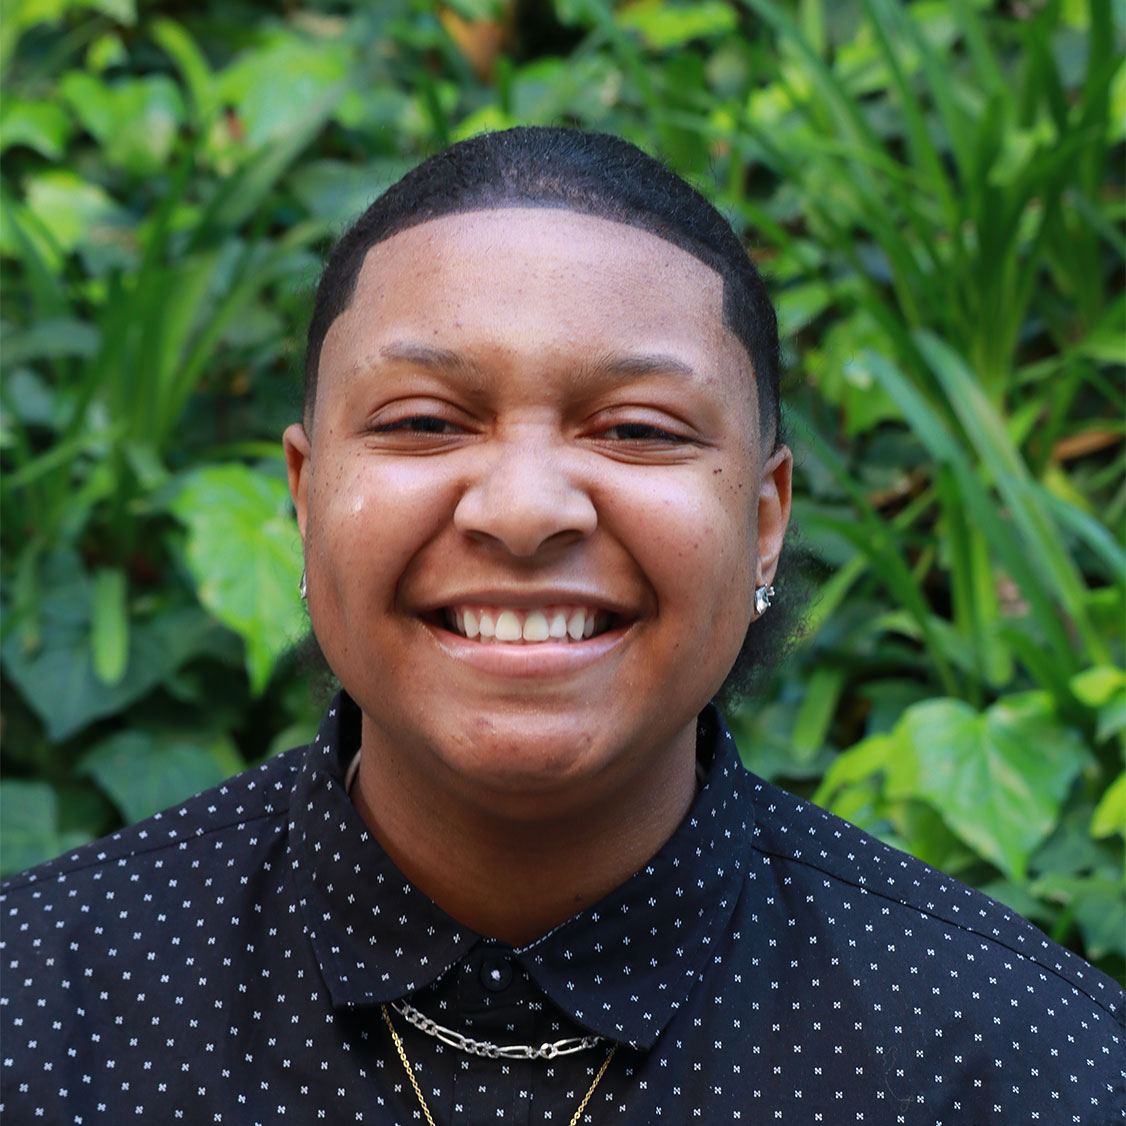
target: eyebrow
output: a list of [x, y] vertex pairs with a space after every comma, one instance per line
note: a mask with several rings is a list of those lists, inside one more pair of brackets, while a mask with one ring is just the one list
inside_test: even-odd
[[658, 374], [672, 374], [691, 379], [697, 375], [696, 371], [690, 364], [670, 354], [656, 353], [631, 353], [629, 354], [607, 356], [584, 366], [584, 373], [594, 377], [611, 376], [631, 377]]
[[[577, 382], [594, 382], [660, 374], [670, 374], [692, 379], [697, 376], [696, 369], [679, 357], [663, 353], [630, 353], [604, 356], [584, 363], [576, 375]], [[435, 370], [451, 370], [471, 377], [478, 382], [482, 377], [481, 369], [471, 360], [458, 352], [437, 346], [407, 341], [395, 341], [382, 346], [379, 353], [384, 360], [413, 364]]]
[[452, 369], [479, 375], [479, 370], [473, 362], [461, 354], [445, 348], [409, 341], [395, 341], [380, 347], [379, 356], [387, 361], [411, 364], [426, 368], [446, 370]]

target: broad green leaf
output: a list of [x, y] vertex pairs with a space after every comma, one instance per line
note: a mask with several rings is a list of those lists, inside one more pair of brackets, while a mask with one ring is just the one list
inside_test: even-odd
[[1126, 693], [1116, 697], [1099, 709], [1097, 717], [1096, 740], [1100, 742], [1126, 731]]
[[287, 186], [310, 213], [334, 223], [349, 223], [370, 205], [377, 196], [408, 170], [409, 163], [396, 158], [359, 164], [354, 161], [325, 160], [302, 162], [287, 179]]
[[101, 77], [83, 70], [72, 70], [64, 75], [59, 85], [60, 93], [88, 133], [103, 144], [108, 143], [120, 124], [111, 87]]
[[1126, 838], [1126, 772], [1122, 772], [1103, 795], [1093, 814], [1090, 827], [1091, 835], [1096, 838], [1107, 837], [1117, 833]]
[[345, 42], [277, 34], [268, 45], [243, 54], [223, 72], [218, 81], [218, 88], [223, 101], [233, 105], [249, 146], [256, 148], [289, 135], [295, 121], [345, 79], [352, 64], [352, 48]]
[[[57, 399], [41, 377], [29, 368], [21, 367], [7, 373], [0, 387], [0, 400], [3, 404], [5, 427], [8, 421], [8, 412], [23, 425], [49, 426], [56, 420]], [[0, 341], [0, 353], [4, 354], [7, 367], [7, 339]]]
[[864, 739], [837, 757], [825, 776], [813, 799], [817, 804], [830, 805], [839, 814], [834, 798], [837, 791], [864, 780], [885, 769], [898, 748], [898, 742], [893, 735], [878, 733]]
[[835, 298], [834, 291], [823, 281], [811, 281], [795, 286], [788, 287], [776, 295], [775, 300], [780, 335], [784, 337], [793, 336], [825, 311], [833, 302]]
[[1087, 958], [1096, 961], [1111, 953], [1120, 957], [1126, 956], [1126, 896], [1121, 878], [1113, 878], [1093, 876], [1081, 879], [1075, 890], [1073, 903], [1075, 920], [1083, 937], [1084, 948]]
[[305, 616], [295, 589], [301, 565], [301, 546], [286, 487], [274, 477], [241, 465], [216, 465], [189, 472], [169, 508], [188, 530], [184, 559], [196, 583], [200, 602], [220, 620], [240, 634], [246, 642], [247, 666], [254, 693], [262, 692], [280, 655], [290, 648], [304, 631]]
[[101, 142], [107, 163], [138, 173], [153, 172], [161, 169], [170, 154], [179, 126], [185, 115], [183, 100], [178, 88], [166, 75], [153, 75], [122, 81], [111, 85], [89, 72], [73, 71], [66, 75], [61, 84], [61, 92], [85, 128]]
[[609, 0], [553, 0], [553, 5], [557, 18], [565, 25], [575, 25], [592, 26], [596, 24], [605, 16], [608, 11]]
[[8, 96], [4, 100], [0, 109], [0, 152], [14, 145], [25, 145], [35, 150], [48, 159], [56, 160], [62, 157], [71, 125], [70, 121], [64, 109], [53, 102], [34, 101]]
[[884, 733], [891, 731], [907, 708], [929, 698], [930, 694], [925, 685], [916, 680], [894, 678], [885, 680], [869, 680], [859, 696], [868, 710], [865, 722], [868, 734]]
[[1126, 672], [1113, 666], [1096, 666], [1072, 677], [1070, 684], [1072, 690], [1079, 701], [1096, 710], [1097, 718], [1096, 739], [1100, 742], [1126, 730]]
[[1035, 880], [1031, 888], [1036, 895], [1062, 905], [1070, 911], [1083, 936], [1087, 953], [1093, 959], [1098, 959], [1110, 952], [1126, 956], [1126, 896], [1121, 878], [1100, 874], [1088, 876], [1075, 876], [1048, 874]]
[[460, 141], [483, 133], [507, 129], [521, 123], [497, 105], [487, 105], [464, 118], [451, 133], [451, 140]]
[[[337, 103], [333, 116], [345, 128], [371, 134], [387, 130], [402, 130], [407, 122], [412, 120], [416, 105], [406, 91], [392, 86], [376, 89], [368, 87], [349, 89]], [[394, 153], [379, 158], [385, 164], [398, 164], [400, 171], [392, 176], [380, 175], [381, 186], [372, 191], [372, 198], [402, 176], [415, 162], [406, 154]], [[351, 168], [362, 167], [352, 163]]]
[[214, 651], [220, 633], [213, 622], [195, 606], [175, 606], [131, 625], [129, 656], [125, 674], [111, 687], [99, 681], [92, 666], [90, 639], [91, 586], [80, 561], [65, 552], [49, 556], [41, 568], [40, 628], [35, 648], [28, 648], [18, 631], [11, 632], [0, 649], [4, 670], [31, 709], [40, 717], [49, 739], [56, 742], [69, 738], [94, 720], [117, 713], [150, 692], [191, 656]]
[[836, 815], [867, 832], [877, 836], [892, 847], [904, 847], [885, 816], [885, 803], [880, 795], [877, 779], [868, 779], [843, 789], [834, 799], [832, 810]]
[[114, 67], [128, 67], [130, 59], [119, 34], [107, 33], [99, 37], [91, 43], [86, 54], [86, 67], [93, 72], [102, 73]]
[[921, 860], [951, 875], [956, 875], [968, 866], [981, 863], [976, 853], [955, 834], [932, 806], [920, 801], [905, 800], [883, 802], [883, 814], [894, 830], [897, 841], [895, 845]]
[[60, 832], [58, 824], [58, 805], [56, 791], [46, 782], [13, 779], [0, 782], [0, 875], [7, 876], [38, 864], [84, 843], [91, 838], [80, 832]]
[[40, 718], [51, 741], [67, 739], [98, 718], [114, 715], [161, 684], [184, 661], [215, 646], [215, 625], [196, 608], [188, 607], [166, 612], [155, 619], [132, 626], [128, 665], [122, 678], [109, 687], [98, 679], [92, 665], [89, 636], [86, 627], [67, 627], [45, 615], [39, 651], [25, 652], [18, 635], [10, 636], [2, 649], [4, 669], [18, 687], [27, 703]]
[[[865, 364], [857, 359], [866, 348], [885, 353], [893, 347], [880, 325], [862, 304], [858, 311], [847, 317], [833, 316], [819, 337], [818, 345], [809, 349], [805, 361], [810, 378], [827, 398], [844, 410], [848, 435], [864, 434], [886, 419], [900, 419], [899, 411], [884, 389], [876, 382]], [[840, 286], [836, 288], [836, 300], [840, 297]], [[808, 287], [798, 287], [800, 292]]]
[[[60, 169], [46, 171], [30, 179], [27, 189], [27, 204], [33, 215], [40, 221], [55, 243], [64, 252], [72, 250], [82, 242], [113, 237], [114, 231], [123, 225], [123, 214], [119, 206], [100, 186], [84, 181], [72, 171]], [[62, 263], [55, 261], [56, 268]]]
[[137, 22], [136, 0], [78, 0], [78, 3], [82, 6], [91, 8], [104, 14], [119, 23], [131, 26]]
[[1117, 695], [1126, 693], [1126, 672], [1114, 666], [1096, 666], [1079, 673], [1072, 677], [1070, 683], [1073, 691], [1078, 699], [1089, 707], [1098, 708], [1108, 704]]
[[736, 13], [730, 4], [707, 0], [684, 5], [671, 3], [666, 0], [638, 0], [619, 11], [614, 18], [620, 27], [640, 32], [647, 44], [659, 50], [684, 46], [694, 40], [721, 35], [733, 31], [736, 25]]
[[59, 825], [65, 831], [74, 831], [92, 839], [98, 838], [115, 828], [119, 821], [115, 807], [89, 779], [76, 779], [61, 782], [57, 787]]
[[51, 318], [38, 321], [26, 329], [3, 333], [2, 343], [5, 366], [9, 368], [17, 363], [38, 359], [56, 359], [68, 356], [88, 358], [96, 353], [100, 345], [101, 335], [96, 327], [74, 318]]
[[1030, 921], [1050, 921], [1050, 912], [1046, 910], [1044, 903], [1031, 894], [1026, 884], [1003, 879], [999, 879], [983, 885], [978, 885], [978, 890], [1015, 911]]
[[226, 736], [211, 739], [185, 734], [156, 734], [125, 730], [94, 745], [78, 766], [78, 773], [90, 776], [113, 801], [127, 822], [135, 822], [221, 782], [243, 766]]
[[4, 23], [10, 22], [13, 26], [21, 29], [34, 26], [39, 23], [47, 23], [59, 20], [70, 9], [78, 6], [83, 0], [15, 0], [4, 7]]
[[3, 7], [3, 22], [5, 36], [39, 24], [56, 22], [72, 10], [94, 9], [121, 23], [130, 25], [136, 22], [136, 0], [9, 0]]
[[1057, 719], [1047, 693], [1031, 692], [1005, 697], [980, 714], [963, 701], [942, 699], [928, 701], [910, 708], [891, 735], [897, 747], [889, 762], [888, 796], [923, 799], [933, 806], [963, 840], [1011, 877], [1022, 877], [1030, 854], [1050, 833], [1058, 818], [1062, 802], [1079, 771], [1089, 760], [1089, 752], [1079, 737]]

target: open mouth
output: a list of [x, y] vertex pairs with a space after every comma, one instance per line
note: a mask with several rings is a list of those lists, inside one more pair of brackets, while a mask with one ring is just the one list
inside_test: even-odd
[[443, 627], [465, 638], [482, 642], [509, 644], [533, 644], [547, 642], [575, 643], [595, 637], [615, 627], [617, 615], [594, 607], [573, 605], [557, 605], [524, 610], [489, 605], [458, 605], [444, 608], [439, 615]]

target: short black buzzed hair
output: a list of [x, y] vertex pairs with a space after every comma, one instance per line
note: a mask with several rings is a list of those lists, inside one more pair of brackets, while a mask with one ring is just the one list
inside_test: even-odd
[[331, 253], [318, 286], [307, 339], [304, 369], [304, 413], [312, 418], [322, 345], [330, 326], [350, 305], [364, 260], [371, 247], [405, 229], [442, 216], [494, 208], [526, 206], [564, 209], [641, 228], [691, 253], [723, 277], [723, 321], [740, 341], [749, 356], [758, 400], [761, 435], [772, 449], [779, 436], [779, 343], [775, 312], [761, 277], [728, 222], [703, 195], [659, 161], [620, 137], [567, 128], [526, 126], [480, 135], [456, 144], [422, 162], [376, 199], [342, 236]]
[[[776, 314], [763, 280], [729, 223], [701, 193], [655, 158], [616, 136], [561, 127], [526, 126], [479, 135], [455, 144], [422, 162], [379, 196], [345, 232], [332, 249], [317, 288], [305, 351], [303, 404], [306, 424], [312, 421], [322, 346], [330, 326], [350, 306], [366, 255], [373, 246], [403, 230], [446, 215], [506, 207], [553, 207], [622, 223], [650, 232], [688, 252], [720, 274], [723, 282], [723, 321], [747, 351], [758, 408], [763, 457], [783, 442], [779, 399], [780, 353]], [[751, 622], [737, 660], [716, 697], [730, 706], [750, 690], [760, 672], [774, 665], [788, 648], [796, 630], [804, 590], [795, 568], [786, 578], [777, 580], [778, 593], [769, 613]], [[787, 550], [781, 564], [796, 560]]]

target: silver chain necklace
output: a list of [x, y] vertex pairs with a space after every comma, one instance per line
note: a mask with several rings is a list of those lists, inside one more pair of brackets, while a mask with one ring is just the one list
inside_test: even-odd
[[552, 1043], [545, 1043], [538, 1046], [526, 1045], [509, 1045], [503, 1046], [473, 1039], [439, 1024], [403, 1000], [390, 1002], [390, 1007], [412, 1025], [421, 1031], [458, 1050], [492, 1059], [538, 1059], [549, 1060], [560, 1056], [573, 1054], [595, 1047], [604, 1042], [604, 1038], [596, 1035], [566, 1038]]

